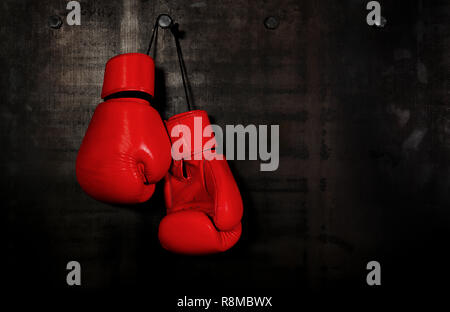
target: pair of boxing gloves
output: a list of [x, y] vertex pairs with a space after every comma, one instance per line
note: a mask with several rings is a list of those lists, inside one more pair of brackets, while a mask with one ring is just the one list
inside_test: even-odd
[[[207, 113], [201, 110], [195, 110], [173, 116], [164, 123], [158, 113], [150, 104], [154, 91], [154, 62], [147, 54], [129, 53], [113, 57], [106, 64], [103, 87], [101, 96], [104, 101], [97, 106], [83, 140], [76, 161], [76, 174], [79, 184], [86, 193], [95, 199], [109, 203], [130, 204], [145, 202], [151, 197], [155, 190], [155, 183], [164, 178], [164, 191], [167, 214], [160, 223], [158, 234], [161, 245], [169, 251], [185, 254], [205, 254], [225, 251], [233, 246], [240, 238], [243, 208], [240, 194], [225, 157], [210, 159], [204, 155], [211, 147], [207, 142], [215, 137], [201, 137], [201, 145], [194, 142], [194, 121], [201, 122], [202, 130], [210, 125]], [[181, 139], [184, 157], [172, 159], [171, 145]], [[182, 128], [190, 130], [191, 136], [183, 135]]]

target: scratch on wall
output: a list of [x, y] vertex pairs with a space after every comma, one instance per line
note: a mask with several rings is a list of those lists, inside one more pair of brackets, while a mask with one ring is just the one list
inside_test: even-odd
[[136, 12], [138, 12], [138, 0], [123, 0], [123, 12], [120, 23], [120, 43], [121, 53], [138, 52], [138, 18]]
[[403, 150], [417, 150], [427, 131], [426, 127], [423, 129], [415, 129], [403, 143], [402, 146]]

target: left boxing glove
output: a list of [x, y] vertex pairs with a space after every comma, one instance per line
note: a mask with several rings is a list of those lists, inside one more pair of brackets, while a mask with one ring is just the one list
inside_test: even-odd
[[148, 55], [137, 53], [129, 53], [113, 57], [106, 64], [103, 87], [101, 96], [105, 101], [96, 108], [79, 150], [76, 162], [76, 173], [78, 182], [84, 191], [95, 199], [111, 203], [130, 204], [143, 202], [149, 199], [153, 193], [155, 188], [154, 184], [164, 177], [169, 168], [171, 160], [170, 141], [163, 123], [157, 111], [149, 105], [154, 93], [154, 62]]

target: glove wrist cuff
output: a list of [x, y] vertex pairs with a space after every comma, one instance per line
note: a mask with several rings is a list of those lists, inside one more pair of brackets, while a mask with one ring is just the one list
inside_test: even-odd
[[140, 53], [127, 53], [118, 55], [110, 59], [107, 63], [105, 69], [103, 86], [101, 96], [103, 99], [118, 93], [129, 92], [143, 93], [153, 97], [154, 95], [154, 89], [155, 67], [153, 59], [148, 55]]

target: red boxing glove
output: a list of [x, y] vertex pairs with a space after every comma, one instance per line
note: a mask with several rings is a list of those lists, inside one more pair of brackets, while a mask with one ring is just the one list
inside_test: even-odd
[[170, 141], [163, 123], [157, 111], [151, 107], [149, 102], [154, 93], [154, 62], [148, 55], [137, 53], [130, 53], [116, 56], [110, 59], [106, 65], [102, 95], [105, 102], [99, 104], [94, 113], [78, 153], [76, 164], [76, 173], [78, 181], [84, 191], [92, 197], [98, 200], [113, 203], [127, 204], [144, 202], [150, 198], [155, 188], [154, 184], [165, 176], [170, 166], [171, 159], [170, 150]]
[[[241, 220], [243, 212], [242, 200], [237, 186], [224, 156], [222, 160], [205, 158], [203, 151], [210, 152], [214, 138], [201, 136], [197, 138], [197, 146], [195, 146], [194, 132], [198, 133], [210, 125], [207, 113], [201, 110], [196, 110], [174, 116], [167, 121], [166, 125], [173, 144], [179, 147], [182, 142], [184, 158], [180, 160], [174, 160], [170, 169], [166, 176], [164, 189], [167, 214], [160, 223], [159, 230], [159, 240], [164, 248], [173, 252], [187, 254], [205, 254], [225, 251], [230, 248], [239, 240], [241, 233]], [[181, 137], [176, 136], [183, 127], [190, 130], [191, 138], [183, 132]], [[185, 146], [190, 146], [190, 150], [186, 151]], [[194, 119], [197, 123], [194, 128]]]

